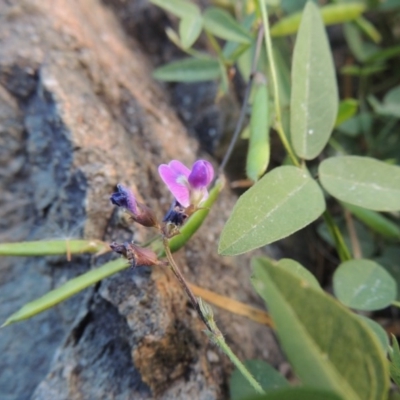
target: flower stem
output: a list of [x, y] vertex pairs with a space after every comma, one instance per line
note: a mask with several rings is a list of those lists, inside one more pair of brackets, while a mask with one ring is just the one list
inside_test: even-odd
[[242, 374], [244, 377], [257, 393], [261, 394], [265, 393], [260, 384], [255, 379], [243, 364], [233, 352], [226, 342], [221, 332], [217, 326], [213, 317], [213, 313], [211, 307], [199, 298], [196, 298], [182, 274], [179, 269], [173, 257], [169, 246], [169, 242], [168, 238], [164, 236], [163, 238], [163, 242], [165, 253], [172, 271], [187, 294], [194, 308], [202, 321], [203, 321], [207, 328], [206, 333], [214, 343], [218, 345], [221, 350], [225, 353]]
[[197, 299], [194, 295], [185, 279], [179, 269], [173, 257], [169, 245], [169, 241], [167, 237], [163, 237], [163, 242], [165, 253], [172, 271], [185, 291], [189, 298], [194, 308], [198, 314], [200, 318], [204, 323], [209, 331], [212, 332], [212, 329], [209, 323], [201, 311], [199, 303]]

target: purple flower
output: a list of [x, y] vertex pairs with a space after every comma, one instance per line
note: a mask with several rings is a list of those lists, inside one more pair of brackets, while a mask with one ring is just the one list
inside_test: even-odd
[[134, 194], [127, 188], [120, 184], [117, 185], [118, 192], [112, 194], [110, 198], [111, 202], [116, 206], [124, 208], [131, 216], [133, 220], [144, 226], [149, 227], [159, 227], [157, 220], [153, 212], [145, 205], [136, 201]]
[[168, 165], [164, 164], [160, 165], [158, 169], [160, 175], [162, 179], [179, 203], [186, 208], [192, 205], [196, 207], [202, 202], [207, 199], [208, 195], [207, 187], [211, 182], [214, 176], [214, 171], [212, 165], [207, 161], [203, 160], [199, 160], [194, 163], [191, 170], [189, 169], [180, 162], [176, 160], [172, 160]]

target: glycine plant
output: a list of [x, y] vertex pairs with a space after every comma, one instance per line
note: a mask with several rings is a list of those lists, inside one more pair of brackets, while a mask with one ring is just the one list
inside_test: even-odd
[[[367, 98], [339, 100], [334, 64], [324, 25], [343, 23], [346, 40], [360, 66], [348, 66], [342, 69], [343, 74], [359, 77], [361, 89], [365, 90], [367, 78], [387, 68], [386, 61], [399, 54], [399, 48], [379, 48], [380, 34], [362, 14], [368, 6], [383, 7], [375, 2], [339, 2], [319, 7], [312, 1], [249, 0], [240, 3], [233, 14], [220, 7], [209, 7], [202, 11], [196, 4], [182, 0], [150, 0], [179, 19], [179, 33], [167, 28], [168, 37], [190, 57], [158, 68], [153, 75], [159, 80], [186, 82], [218, 80], [221, 95], [229, 95], [231, 69], [234, 65], [247, 84], [243, 107], [230, 148], [220, 166], [217, 180], [209, 194], [207, 187], [213, 180], [213, 169], [207, 161], [199, 160], [189, 169], [176, 160], [159, 167], [160, 176], [174, 196], [173, 204], [161, 223], [145, 205], [138, 203], [129, 189], [120, 185], [111, 198], [112, 203], [127, 210], [134, 222], [159, 230], [164, 249], [157, 253], [132, 243], [111, 243], [111, 249], [125, 256], [74, 279], [22, 308], [8, 319], [5, 325], [33, 316], [98, 281], [131, 265], [159, 265], [171, 268], [206, 326], [209, 337], [227, 354], [237, 367], [230, 380], [231, 398], [236, 400], [248, 398], [271, 399], [340, 399], [344, 400], [387, 399], [390, 377], [400, 385], [400, 351], [395, 337], [390, 348], [386, 331], [372, 319], [359, 315], [358, 311], [373, 311], [399, 304], [397, 289], [400, 281], [398, 260], [399, 252], [394, 245], [400, 240], [400, 231], [397, 219], [400, 208], [400, 147], [393, 137], [393, 129], [400, 118], [400, 87], [393, 88], [381, 101], [372, 93]], [[272, 367], [259, 360], [239, 361], [226, 344], [213, 319], [211, 308], [192, 293], [171, 254], [185, 244], [200, 226], [222, 189], [222, 174], [234, 144], [242, 130], [248, 133], [247, 176], [254, 183], [238, 200], [221, 234], [218, 250], [221, 255], [235, 256], [269, 244], [286, 237], [319, 219], [323, 220], [318, 229], [321, 236], [336, 249], [340, 261], [333, 276], [333, 289], [335, 298], [325, 293], [314, 276], [296, 260], [284, 259], [276, 261], [261, 256], [252, 259], [254, 288], [267, 304], [279, 341], [302, 386], [294, 387]], [[0, 245], [0, 254], [19, 255], [59, 254], [67, 251], [61, 242], [48, 242], [39, 247], [31, 243]], [[287, 154], [286, 164], [267, 171], [270, 155], [270, 128], [277, 133]], [[69, 241], [70, 253], [107, 251], [108, 245], [98, 241]], [[296, 34], [289, 79], [289, 67], [280, 44], [271, 38]], [[385, 244], [378, 259], [371, 239], [365, 246], [358, 238], [368, 229], [380, 237]], [[204, 53], [192, 47], [203, 32], [215, 55]], [[350, 233], [346, 236], [341, 222], [327, 206], [327, 199], [343, 212]], [[288, 14], [269, 28], [268, 12], [282, 9]], [[365, 137], [367, 157], [356, 143], [360, 136]], [[372, 135], [373, 116], [377, 116], [380, 135]], [[251, 108], [248, 125], [244, 126], [249, 101]]]

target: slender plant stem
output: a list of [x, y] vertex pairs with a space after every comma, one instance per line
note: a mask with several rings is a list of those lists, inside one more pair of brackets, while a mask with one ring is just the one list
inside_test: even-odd
[[161, 234], [158, 234], [154, 236], [145, 242], [141, 244], [141, 247], [147, 247], [154, 242], [160, 239], [161, 238]]
[[233, 135], [228, 148], [220, 165], [219, 170], [219, 175], [222, 174], [232, 154], [235, 145], [242, 129], [243, 123], [246, 115], [249, 97], [251, 92], [252, 85], [256, 71], [262, 43], [263, 29], [262, 24], [259, 28], [257, 38], [255, 50], [252, 62], [250, 77], [246, 87], [243, 101], [242, 106], [237, 124]]
[[265, 393], [260, 384], [255, 379], [243, 364], [233, 352], [227, 344], [221, 332], [218, 328], [213, 317], [211, 307], [198, 300], [193, 293], [174, 260], [169, 245], [169, 240], [164, 235], [163, 240], [164, 250], [170, 266], [174, 274], [186, 292], [194, 308], [202, 321], [203, 321], [207, 328], [208, 332], [207, 332], [212, 341], [219, 346], [222, 351], [227, 355], [232, 362], [240, 371], [257, 393], [263, 394]]
[[271, 72], [271, 76], [273, 87], [274, 94], [275, 112], [275, 128], [286, 151], [290, 158], [292, 162], [295, 166], [300, 167], [300, 164], [292, 149], [284, 131], [282, 123], [281, 113], [279, 97], [279, 88], [272, 47], [267, 11], [267, 6], [264, 0], [258, 0], [258, 4], [261, 11], [262, 19], [264, 27], [264, 34], [266, 49], [268, 57]]
[[198, 314], [200, 318], [204, 323], [209, 331], [212, 332], [212, 329], [207, 319], [206, 319], [201, 311], [199, 303], [179, 269], [172, 255], [169, 245], [169, 241], [164, 235], [163, 242], [165, 253], [167, 257], [169, 264], [174, 274], [187, 294], [194, 308]]
[[237, 357], [232, 351], [230, 347], [227, 344], [225, 340], [221, 334], [220, 338], [215, 339], [216, 344], [220, 347], [223, 352], [227, 355], [232, 362], [252, 386], [260, 395], [265, 393], [263, 389], [259, 383], [255, 379], [240, 360]]
[[350, 252], [345, 243], [341, 233], [338, 227], [334, 221], [329, 211], [327, 209], [323, 214], [324, 219], [330, 233], [335, 242], [335, 246], [337, 250], [339, 257], [342, 262], [352, 259]]

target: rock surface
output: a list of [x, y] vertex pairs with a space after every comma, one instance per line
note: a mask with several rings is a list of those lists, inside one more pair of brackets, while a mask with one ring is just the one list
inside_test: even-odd
[[[0, 238], [1, 242], [56, 238], [65, 239], [78, 236], [107, 240], [145, 240], [147, 232], [135, 226], [127, 226], [109, 204], [109, 197], [118, 181], [128, 185], [161, 217], [172, 200], [157, 175], [157, 165], [176, 158], [189, 165], [200, 155], [197, 142], [188, 136], [163, 90], [151, 77], [152, 63], [137, 40], [127, 34], [112, 9], [97, 0], [74, 1], [62, 0], [23, 0], [16, 2], [0, 0], [0, 188]], [[26, 321], [5, 328], [0, 331], [0, 391], [2, 399], [218, 399], [227, 398], [227, 380], [232, 369], [230, 363], [207, 339], [184, 294], [169, 271], [159, 268], [142, 268], [124, 271], [84, 291], [52, 309]], [[235, 202], [234, 195], [225, 190], [206, 223], [186, 248], [177, 254], [177, 260], [188, 280], [198, 285], [251, 304], [261, 304], [249, 283], [249, 257], [223, 259], [217, 255], [216, 246], [220, 232]], [[112, 254], [97, 257], [81, 256], [68, 261], [65, 257], [29, 258], [2, 258], [0, 272], [0, 317], [3, 321], [21, 306], [74, 277], [109, 260]], [[216, 310], [216, 319], [228, 342], [241, 358], [263, 358], [275, 365], [282, 360], [271, 332], [267, 328], [220, 310]], [[130, 7], [142, 7], [164, 18], [163, 13], [142, 1], [129, 1]]]

